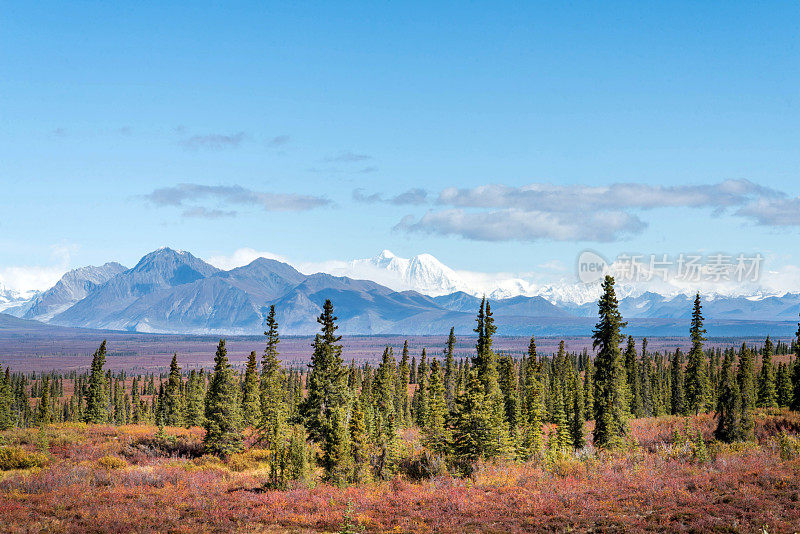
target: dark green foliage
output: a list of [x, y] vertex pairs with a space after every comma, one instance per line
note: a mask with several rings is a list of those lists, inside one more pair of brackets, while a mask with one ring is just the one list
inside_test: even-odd
[[339, 406], [332, 408], [328, 408], [323, 430], [322, 454], [321, 465], [324, 470], [324, 479], [331, 484], [342, 485], [347, 482], [352, 472], [352, 459], [350, 454], [349, 431], [345, 407]]
[[368, 445], [364, 411], [360, 402], [355, 402], [349, 425], [350, 450], [350, 454], [353, 464], [353, 470], [349, 480], [354, 483], [362, 483], [368, 481], [370, 477], [368, 454]]
[[687, 415], [687, 405], [685, 399], [685, 376], [684, 371], [683, 356], [679, 348], [677, 349], [672, 358], [670, 371], [671, 375], [671, 415]]
[[422, 430], [423, 434], [423, 441], [431, 450], [443, 456], [447, 451], [451, 436], [446, 426], [447, 408], [445, 391], [441, 369], [438, 360], [432, 359], [428, 390], [428, 412], [425, 418], [425, 425]]
[[795, 411], [800, 411], [800, 323], [798, 323], [798, 329], [796, 333], [795, 354], [794, 362], [792, 368], [791, 378], [792, 382], [792, 398], [790, 408]]
[[526, 360], [524, 405], [522, 417], [525, 426], [523, 442], [528, 457], [538, 457], [542, 450], [542, 437], [543, 407], [541, 383], [539, 378], [541, 369], [536, 350], [535, 340], [532, 336], [530, 341]]
[[216, 350], [214, 372], [205, 401], [205, 418], [204, 425], [206, 432], [204, 439], [204, 445], [208, 453], [222, 456], [226, 456], [242, 450], [241, 426], [242, 426], [237, 382], [230, 367], [224, 339], [221, 339]]
[[36, 419], [38, 425], [46, 425], [50, 423], [52, 419], [50, 396], [50, 385], [49, 376], [46, 375], [42, 381], [41, 395], [38, 406]]
[[255, 351], [251, 351], [246, 365], [244, 379], [242, 383], [242, 409], [243, 425], [246, 427], [256, 426], [260, 420], [261, 416], [260, 397], [260, 383], [258, 369], [257, 355]]
[[90, 371], [88, 386], [86, 394], [86, 409], [84, 419], [86, 422], [94, 424], [105, 423], [108, 418], [108, 398], [106, 378], [103, 369], [105, 364], [106, 350], [106, 341], [104, 340], [98, 349], [93, 355]]
[[514, 361], [511, 356], [504, 356], [499, 359], [499, 385], [503, 395], [505, 411], [505, 417], [509, 427], [512, 431], [519, 426], [519, 407], [518, 384]]
[[776, 400], [778, 407], [785, 408], [790, 405], [792, 397], [792, 388], [789, 368], [787, 363], [782, 362], [778, 364], [778, 371], [776, 377]]
[[586, 445], [584, 430], [585, 417], [584, 410], [583, 387], [578, 374], [573, 372], [571, 375], [571, 385], [573, 405], [570, 417], [570, 430], [572, 446], [576, 449], [581, 449]]
[[11, 377], [9, 368], [6, 368], [5, 373], [0, 373], [0, 430], [6, 430], [13, 427], [16, 422], [12, 410], [13, 410], [14, 398], [12, 388]]
[[688, 356], [688, 361], [685, 373], [685, 411], [696, 415], [705, 410], [708, 399], [708, 382], [705, 358], [703, 350], [703, 343], [706, 339], [703, 335], [707, 332], [703, 327], [702, 307], [699, 293], [697, 293], [694, 302], [691, 322], [690, 335], [692, 342], [692, 346]]
[[638, 365], [638, 360], [635, 346], [635, 342], [632, 336], [628, 336], [626, 350], [624, 355], [626, 371], [626, 376], [627, 392], [629, 400], [629, 413], [637, 417], [641, 417], [643, 412], [643, 405], [640, 391], [641, 387]]
[[741, 422], [741, 395], [739, 385], [736, 379], [734, 367], [734, 351], [726, 351], [721, 370], [722, 381], [720, 385], [720, 393], [716, 408], [717, 426], [715, 432], [716, 439], [726, 442], [734, 441], [743, 437]]
[[757, 406], [764, 408], [772, 408], [777, 407], [777, 392], [775, 370], [772, 361], [773, 349], [773, 345], [768, 335], [763, 348], [761, 367], [758, 378]]
[[739, 364], [737, 372], [737, 378], [741, 399], [740, 425], [742, 439], [749, 440], [754, 439], [754, 413], [756, 402], [755, 369], [754, 356], [752, 351], [743, 343], [739, 355]]
[[[320, 442], [325, 441], [327, 435], [334, 427], [329, 420], [335, 411], [340, 411], [348, 403], [349, 393], [347, 386], [347, 370], [342, 361], [340, 339], [335, 333], [338, 328], [330, 299], [324, 302], [322, 314], [316, 319], [321, 326], [321, 333], [316, 335], [313, 345], [313, 352], [307, 380], [308, 395], [300, 409], [311, 439]], [[345, 431], [347, 427], [346, 420], [343, 420]]]
[[626, 375], [619, 346], [621, 330], [625, 325], [619, 312], [617, 299], [615, 294], [613, 277], [606, 276], [602, 285], [603, 293], [599, 301], [599, 320], [593, 332], [593, 346], [596, 351], [595, 366], [594, 412], [595, 417], [594, 444], [599, 447], [610, 447], [620, 444], [627, 434], [626, 383]]
[[454, 327], [451, 328], [444, 352], [445, 359], [444, 370], [444, 381], [445, 397], [448, 410], [452, 409], [456, 392], [456, 371], [454, 357], [454, 350], [456, 342], [456, 338], [454, 334]]
[[182, 391], [182, 381], [180, 371], [177, 360], [177, 354], [174, 355], [170, 365], [170, 370], [167, 385], [164, 391], [163, 406], [163, 425], [170, 426], [176, 427], [184, 425], [184, 419], [185, 405]]

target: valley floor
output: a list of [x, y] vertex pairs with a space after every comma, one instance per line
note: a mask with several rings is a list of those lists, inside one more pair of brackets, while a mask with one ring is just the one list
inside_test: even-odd
[[[155, 427], [56, 425], [45, 428], [0, 432], [0, 490], [0, 529], [4, 532], [513, 532], [547, 531], [620, 532], [795, 532], [800, 530], [800, 417], [785, 411], [758, 415], [756, 443], [724, 445], [711, 441], [712, 417], [642, 419], [631, 421], [632, 446], [625, 452], [598, 454], [590, 448], [540, 462], [481, 465], [471, 480], [444, 475], [417, 482], [400, 475], [389, 481], [340, 488], [318, 483], [316, 476], [290, 490], [262, 491], [267, 471], [263, 451], [255, 449], [224, 461], [200, 455], [201, 429], [166, 429], [168, 446], [158, 447]], [[421, 450], [415, 431], [402, 435], [404, 452], [412, 456]], [[707, 452], [695, 441], [685, 439], [699, 432], [708, 442]]]

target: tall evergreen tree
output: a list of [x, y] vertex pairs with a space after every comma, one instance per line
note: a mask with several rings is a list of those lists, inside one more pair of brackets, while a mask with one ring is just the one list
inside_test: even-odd
[[776, 389], [775, 370], [772, 361], [773, 349], [773, 345], [768, 335], [763, 348], [762, 357], [762, 363], [758, 378], [758, 383], [757, 406], [763, 408], [772, 408], [777, 407], [777, 398]]
[[625, 388], [626, 374], [619, 345], [621, 335], [620, 330], [626, 326], [619, 312], [617, 299], [615, 294], [613, 277], [607, 275], [602, 284], [603, 293], [599, 301], [599, 320], [593, 332], [593, 347], [596, 351], [595, 368], [594, 414], [595, 418], [594, 444], [599, 447], [616, 446], [627, 436], [627, 411], [625, 405], [626, 397]]
[[640, 384], [637, 354], [633, 337], [629, 335], [627, 339], [627, 345], [624, 356], [625, 361], [626, 375], [627, 393], [629, 400], [629, 413], [636, 417], [642, 417], [643, 407], [640, 391]]
[[86, 394], [86, 408], [84, 418], [87, 423], [98, 424], [107, 422], [108, 417], [108, 399], [106, 378], [103, 368], [105, 364], [106, 350], [106, 341], [104, 340], [93, 355]]
[[514, 360], [511, 356], [507, 355], [499, 358], [499, 385], [503, 395], [504, 401], [506, 422], [508, 422], [509, 428], [513, 432], [519, 425], [519, 403], [518, 386]]
[[454, 334], [454, 327], [451, 327], [444, 351], [445, 360], [444, 361], [444, 379], [445, 399], [448, 410], [452, 410], [454, 399], [456, 394], [455, 389], [456, 378], [455, 373], [456, 371], [454, 357], [454, 351], [456, 343], [456, 338]]
[[[273, 486], [278, 486], [282, 484], [280, 465], [287, 447], [286, 440], [287, 414], [285, 374], [278, 358], [280, 341], [274, 305], [271, 305], [266, 321], [267, 327], [267, 344], [262, 357], [262, 364], [259, 388], [260, 399], [259, 403], [260, 413], [257, 425], [260, 439], [271, 451], [270, 474], [270, 479]], [[292, 454], [290, 449], [288, 455]]]
[[797, 331], [795, 335], [796, 337], [796, 342], [794, 343], [795, 353], [794, 362], [792, 368], [792, 400], [790, 404], [790, 408], [795, 411], [800, 411], [800, 323], [799, 321]]
[[410, 381], [409, 353], [407, 339], [404, 344], [400, 363], [397, 370], [397, 382], [395, 394], [397, 399], [395, 404], [396, 410], [396, 417], [398, 422], [398, 426], [406, 426], [411, 424], [410, 415], [410, 403], [408, 393], [408, 389]]
[[[347, 370], [343, 363], [341, 354], [342, 348], [340, 344], [341, 336], [336, 335], [337, 326], [332, 303], [326, 299], [322, 312], [317, 321], [321, 327], [321, 333], [316, 336], [313, 345], [313, 351], [307, 381], [308, 394], [300, 410], [311, 438], [316, 441], [323, 442], [328, 438], [340, 440], [341, 436], [332, 434], [336, 432], [346, 435], [347, 427], [346, 407], [349, 396], [347, 385]], [[335, 412], [340, 420], [338, 423], [344, 430], [339, 429], [331, 419]], [[345, 455], [349, 457], [349, 451], [345, 450]]]
[[778, 364], [778, 371], [776, 377], [776, 400], [778, 407], [785, 408], [790, 405], [792, 397], [792, 386], [790, 377], [790, 373], [788, 368], [788, 364], [782, 362]]
[[741, 419], [741, 397], [739, 385], [737, 382], [734, 367], [734, 354], [733, 350], [726, 351], [721, 370], [721, 376], [720, 393], [716, 408], [717, 426], [715, 432], [716, 439], [726, 442], [734, 441], [742, 436]]
[[525, 427], [524, 444], [529, 457], [538, 457], [542, 449], [542, 434], [543, 412], [542, 391], [540, 379], [541, 366], [537, 355], [535, 339], [532, 335], [529, 345], [526, 361], [524, 406], [523, 415]]
[[6, 430], [12, 428], [15, 423], [15, 419], [13, 415], [13, 393], [10, 372], [8, 366], [4, 373], [0, 373], [0, 430]]
[[755, 366], [753, 353], [743, 342], [739, 356], [739, 364], [737, 372], [737, 380], [739, 387], [741, 399], [741, 411], [739, 419], [740, 420], [741, 436], [743, 440], [752, 440], [754, 437], [754, 411], [756, 403], [755, 374]]
[[182, 393], [182, 384], [181, 371], [177, 361], [177, 354], [175, 353], [171, 362], [167, 385], [164, 392], [163, 407], [163, 424], [166, 426], [178, 427], [184, 425], [185, 405]]
[[687, 411], [685, 397], [685, 377], [682, 353], [678, 347], [673, 356], [671, 363], [671, 415], [686, 415]]
[[242, 449], [241, 428], [242, 424], [237, 383], [227, 357], [227, 352], [224, 339], [221, 339], [216, 350], [214, 372], [206, 398], [204, 427], [206, 431], [204, 442], [207, 453], [227, 456]]
[[583, 386], [577, 373], [571, 373], [573, 407], [570, 424], [570, 431], [573, 448], [582, 449], [585, 445], [584, 423], [585, 421], [583, 391]]
[[433, 359], [431, 363], [431, 369], [428, 387], [428, 412], [425, 419], [425, 425], [422, 430], [424, 443], [433, 451], [443, 455], [447, 452], [451, 436], [446, 424], [447, 410], [446, 395], [441, 368], [438, 360]]
[[355, 402], [352, 415], [349, 423], [350, 455], [352, 459], [353, 470], [349, 481], [355, 483], [363, 483], [369, 480], [368, 445], [364, 411], [361, 402]]
[[46, 425], [51, 423], [52, 419], [52, 415], [50, 397], [50, 383], [49, 376], [45, 375], [42, 382], [41, 393], [37, 413], [37, 425]]
[[250, 351], [245, 369], [244, 379], [242, 383], [242, 411], [243, 423], [245, 427], [253, 427], [257, 425], [261, 417], [260, 394], [260, 383], [258, 369], [257, 355], [255, 351]]
[[685, 390], [686, 412], [697, 414], [704, 410], [709, 398], [707, 389], [708, 381], [705, 358], [703, 348], [703, 343], [706, 339], [703, 335], [707, 332], [703, 327], [703, 319], [700, 295], [698, 291], [695, 297], [691, 322], [690, 334], [692, 345], [688, 358], [685, 375]]

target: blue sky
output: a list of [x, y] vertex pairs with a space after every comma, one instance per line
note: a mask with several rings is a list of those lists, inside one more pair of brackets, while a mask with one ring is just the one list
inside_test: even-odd
[[[773, 269], [800, 265], [796, 246], [800, 221], [800, 24], [800, 6], [795, 2], [743, 3], [473, 3], [245, 2], [211, 3], [5, 2], [0, 19], [0, 275], [7, 285], [24, 285], [65, 268], [116, 260], [132, 266], [142, 254], [166, 244], [204, 257], [225, 256], [244, 246], [304, 262], [369, 257], [386, 248], [405, 256], [427, 251], [455, 268], [479, 271], [529, 272], [552, 260], [570, 267], [580, 250], [592, 248], [611, 258], [621, 252], [670, 253], [697, 251], [762, 252]], [[665, 201], [643, 204], [643, 195]]]

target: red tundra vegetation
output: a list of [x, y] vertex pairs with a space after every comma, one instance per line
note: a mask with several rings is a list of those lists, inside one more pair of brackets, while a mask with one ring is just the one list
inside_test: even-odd
[[[286, 490], [264, 490], [268, 452], [255, 448], [222, 461], [202, 454], [202, 429], [167, 428], [160, 434], [156, 427], [65, 424], [0, 432], [0, 530], [7, 532], [524, 532], [536, 531], [649, 532], [797, 532], [800, 528], [800, 418], [796, 413], [775, 411], [758, 413], [755, 442], [726, 445], [711, 440], [714, 422], [710, 415], [638, 419], [631, 422], [631, 444], [624, 450], [612, 453], [598, 452], [590, 447], [565, 455], [550, 456], [540, 462], [482, 464], [469, 479], [444, 474], [419, 481], [404, 473], [386, 482], [340, 487], [320, 483], [317, 475]], [[409, 457], [425, 453], [415, 432], [402, 434], [403, 454]]]

